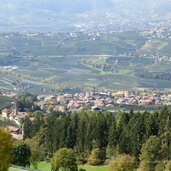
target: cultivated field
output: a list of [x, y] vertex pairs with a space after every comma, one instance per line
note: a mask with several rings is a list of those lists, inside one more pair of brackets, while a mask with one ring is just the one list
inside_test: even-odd
[[[89, 36], [80, 33], [75, 37], [71, 37], [66, 34], [58, 34], [49, 36], [45, 35], [41, 35], [31, 37], [23, 35], [12, 35], [8, 37], [1, 35], [0, 40], [0, 90], [16, 90], [20, 91], [24, 89], [29, 89], [30, 91], [38, 93], [44, 91], [49, 92], [67, 88], [76, 87], [79, 89], [92, 89], [95, 87], [98, 89], [124, 89], [147, 88], [171, 88], [171, 81], [139, 78], [135, 76], [134, 72], [137, 70], [155, 72], [171, 72], [171, 68], [170, 67], [171, 61], [166, 59], [158, 60], [150, 56], [157, 53], [163, 55], [168, 55], [171, 44], [169, 39], [164, 41], [159, 39], [151, 41], [148, 41], [149, 38], [138, 32], [129, 32], [127, 33], [120, 33], [111, 35], [105, 34], [92, 40]], [[101, 61], [104, 66], [112, 65], [112, 71], [106, 71], [101, 68], [96, 67]], [[4, 72], [4, 66], [17, 66], [17, 69]], [[131, 56], [132, 53], [140, 54], [137, 56]], [[119, 53], [126, 53], [120, 57]], [[85, 60], [89, 60], [87, 64], [84, 63]], [[147, 56], [142, 56], [145, 52]], [[93, 66], [88, 63], [94, 63]]]

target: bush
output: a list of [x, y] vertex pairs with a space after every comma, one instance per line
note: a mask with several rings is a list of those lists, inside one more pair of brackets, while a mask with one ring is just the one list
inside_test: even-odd
[[26, 167], [26, 166], [30, 166], [31, 148], [30, 150], [30, 148], [26, 143], [21, 141], [22, 142], [17, 142], [14, 144], [13, 151], [13, 159], [12, 164], [14, 165]]
[[93, 165], [99, 165], [104, 163], [106, 157], [106, 153], [104, 149], [100, 149], [99, 148], [92, 150], [91, 154], [88, 159], [88, 164]]
[[168, 161], [166, 165], [166, 167], [165, 171], [171, 171], [171, 161]]
[[52, 166], [52, 170], [55, 171], [64, 170], [73, 171], [77, 171], [78, 169], [76, 161], [76, 158], [75, 153], [72, 149], [62, 148], [58, 150], [54, 155], [51, 161]]
[[109, 162], [108, 166], [108, 170], [111, 171], [134, 171], [136, 167], [136, 165], [133, 157], [132, 157], [128, 155], [120, 155], [118, 156], [114, 159]]

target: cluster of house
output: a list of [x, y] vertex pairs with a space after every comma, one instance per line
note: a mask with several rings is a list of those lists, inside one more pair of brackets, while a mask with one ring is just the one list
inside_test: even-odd
[[119, 98], [117, 101], [117, 104], [135, 105], [139, 106], [144, 105], [144, 106], [149, 105], [169, 105], [167, 106], [171, 105], [171, 94], [167, 95], [150, 94], [143, 94], [138, 95], [130, 94], [131, 95], [125, 96], [123, 98]]
[[7, 91], [0, 91], [0, 96], [13, 97], [17, 96], [16, 95], [16, 93], [15, 92]]
[[15, 126], [9, 126], [8, 128], [13, 138], [20, 141], [21, 140], [23, 139], [23, 135], [22, 122], [25, 118], [27, 115], [28, 117], [28, 113], [24, 112], [18, 112], [17, 109], [13, 109], [11, 110], [8, 108], [4, 108], [3, 110], [2, 108], [1, 114], [1, 118], [3, 119], [7, 119], [11, 121], [12, 124], [13, 122]]
[[52, 95], [40, 95], [37, 97], [39, 102], [37, 103], [43, 111], [46, 107], [50, 104], [54, 105], [53, 110], [58, 111], [64, 112], [67, 111], [79, 111], [83, 109], [83, 108], [87, 108], [93, 110], [97, 110], [108, 109], [110, 110], [114, 108], [116, 104], [123, 105], [129, 105], [140, 106], [145, 105], [143, 106], [150, 105], [171, 105], [171, 94], [150, 93], [138, 93], [140, 94], [130, 92], [128, 91], [118, 91], [113, 93], [109, 92], [84, 92], [72, 94], [68, 94]]
[[100, 110], [100, 108], [105, 107], [111, 108], [114, 107], [114, 102], [110, 93], [109, 92], [105, 93], [99, 92], [80, 92], [82, 93], [69, 94], [51, 95], [41, 95], [37, 97], [39, 101], [38, 104], [39, 105], [41, 109], [43, 109], [50, 103], [54, 105], [54, 110], [57, 111], [63, 112], [68, 111], [79, 111], [83, 109], [84, 108], [88, 108], [94, 110]]
[[[165, 93], [161, 92], [157, 93], [149, 92], [148, 93], [140, 92], [119, 91], [113, 92], [98, 92], [92, 91], [94, 92], [82, 92], [73, 94], [65, 93], [67, 94], [47, 95], [40, 95], [37, 97], [38, 101], [36, 102], [42, 110], [47, 109], [48, 109], [50, 105], [54, 111], [66, 112], [67, 111], [80, 111], [85, 108], [87, 109], [96, 110], [110, 110], [114, 109], [115, 105], [129, 105], [140, 106], [145, 105], [143, 106], [152, 105], [166, 105], [170, 106], [171, 104], [171, 93]], [[1, 110], [1, 118], [10, 120], [16, 126], [10, 126], [8, 127], [11, 134], [14, 139], [18, 140], [22, 140], [23, 138], [23, 127], [22, 122], [29, 114], [25, 112], [20, 112], [16, 109], [15, 108], [13, 109], [5, 108]], [[16, 95], [13, 93], [9, 93], [11, 92], [6, 93], [1, 92], [0, 96], [1, 95], [12, 96]], [[32, 122], [35, 118], [29, 118]]]
[[171, 38], [171, 31], [170, 27], [154, 27], [150, 29], [147, 31], [147, 32], [150, 37], [151, 35], [151, 38], [161, 38], [162, 39]]

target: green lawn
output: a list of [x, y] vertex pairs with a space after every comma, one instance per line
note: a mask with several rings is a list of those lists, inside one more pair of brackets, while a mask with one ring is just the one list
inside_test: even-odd
[[[87, 171], [107, 171], [107, 166], [96, 166], [84, 165], [80, 165], [79, 168], [85, 169]], [[51, 169], [51, 164], [46, 162], [40, 162], [38, 165], [38, 170], [45, 171], [50, 171]], [[24, 171], [26, 170], [15, 168], [10, 168], [9, 171]]]
[[42, 171], [50, 171], [51, 169], [51, 164], [46, 162], [42, 162], [38, 163], [38, 169]]
[[[107, 167], [105, 166], [94, 166], [84, 165], [80, 165], [79, 168], [82, 168], [86, 170], [87, 171], [107, 171]], [[49, 163], [44, 162], [40, 162], [38, 165], [38, 169], [40, 169], [42, 171], [50, 171], [51, 169], [51, 164]]]
[[79, 166], [79, 168], [82, 168], [86, 170], [87, 171], [107, 171], [107, 166], [96, 166], [82, 165], [84, 166]]

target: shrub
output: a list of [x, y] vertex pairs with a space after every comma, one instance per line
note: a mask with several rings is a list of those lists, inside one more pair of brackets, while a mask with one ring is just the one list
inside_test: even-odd
[[134, 159], [134, 158], [129, 155], [119, 155], [115, 158], [114, 158], [109, 162], [108, 166], [108, 170], [111, 171], [134, 171], [136, 167], [136, 165]]
[[104, 149], [101, 149], [97, 148], [93, 150], [92, 151], [88, 159], [88, 164], [93, 165], [99, 165], [104, 163], [106, 157], [106, 153]]

